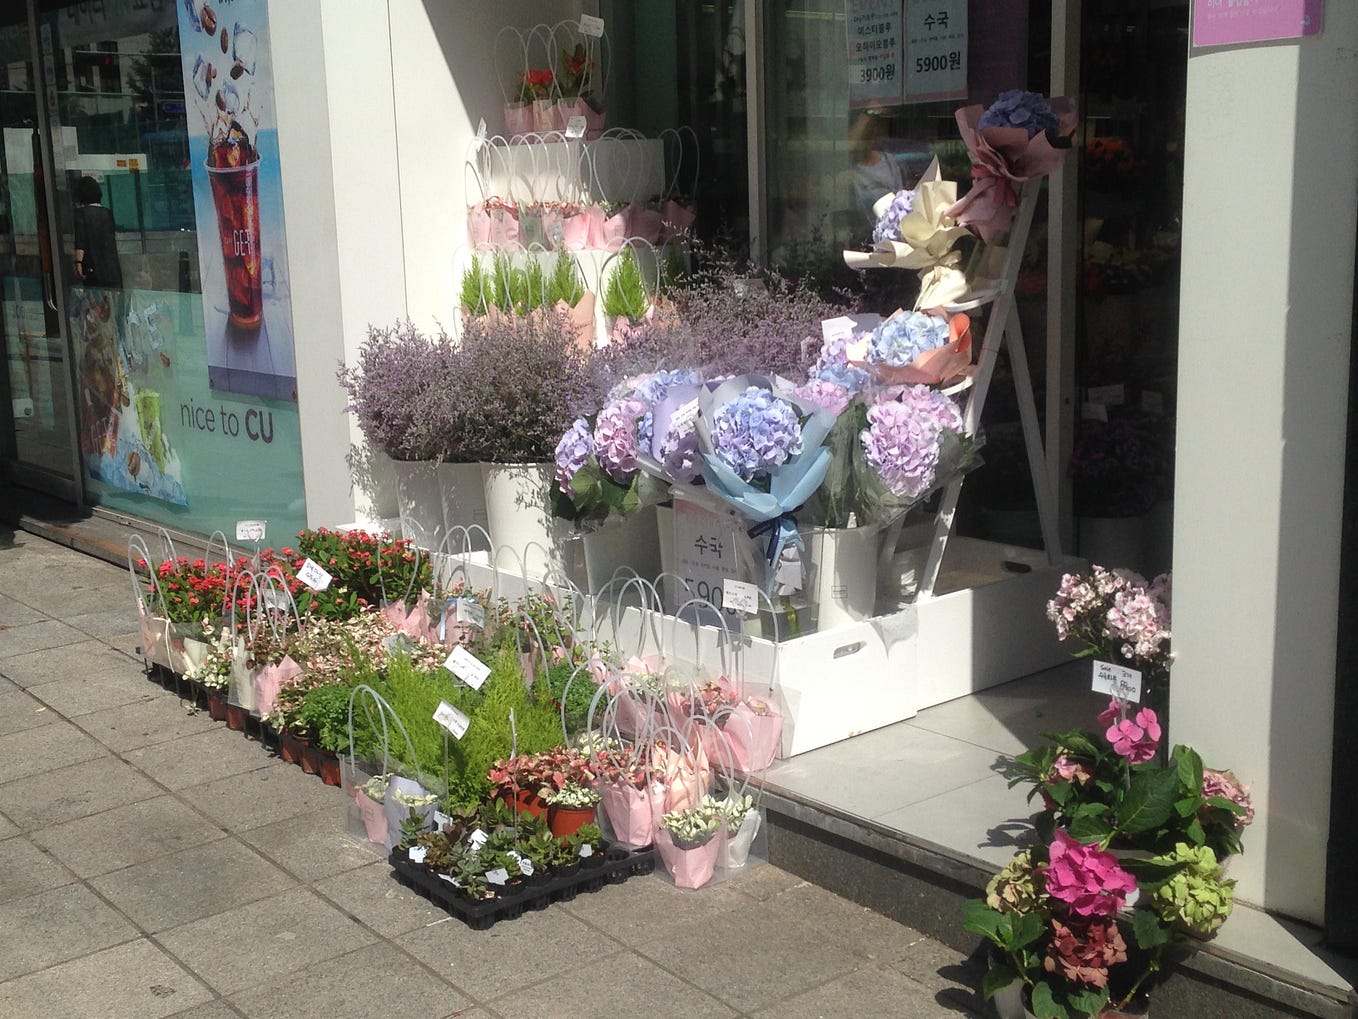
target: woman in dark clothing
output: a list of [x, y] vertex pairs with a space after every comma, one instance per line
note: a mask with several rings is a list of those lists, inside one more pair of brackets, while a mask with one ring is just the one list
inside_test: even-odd
[[74, 213], [75, 272], [78, 279], [86, 285], [120, 289], [123, 285], [121, 268], [117, 253], [114, 218], [110, 210], [101, 204], [102, 194], [100, 183], [88, 176], [82, 176], [76, 187], [77, 208]]

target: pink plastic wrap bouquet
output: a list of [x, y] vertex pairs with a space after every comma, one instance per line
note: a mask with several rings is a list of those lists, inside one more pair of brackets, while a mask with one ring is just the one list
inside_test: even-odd
[[1014, 90], [1004, 92], [988, 109], [976, 104], [956, 111], [956, 121], [972, 162], [973, 187], [945, 211], [959, 224], [973, 229], [989, 245], [1008, 230], [1018, 205], [1018, 192], [1026, 181], [1047, 175], [1060, 165], [1071, 146], [1071, 138], [1078, 122], [1073, 103], [1062, 96], [1048, 100], [1036, 93]]
[[911, 384], [938, 385], [966, 373], [971, 364], [971, 334], [969, 317], [964, 314], [945, 315], [927, 312], [898, 310], [876, 327], [871, 334], [857, 338], [846, 346], [846, 359], [849, 364], [863, 368], [879, 381], [888, 384]]

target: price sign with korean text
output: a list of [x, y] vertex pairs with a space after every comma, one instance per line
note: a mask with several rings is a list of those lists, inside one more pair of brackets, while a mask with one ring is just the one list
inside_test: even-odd
[[1140, 672], [1124, 667], [1096, 660], [1093, 664], [1093, 679], [1091, 689], [1096, 692], [1104, 693], [1120, 699], [1140, 703], [1142, 680]]
[[297, 573], [297, 577], [304, 585], [317, 592], [325, 590], [330, 584], [333, 578], [329, 573], [312, 559], [307, 558]]
[[905, 65], [904, 88], [906, 104], [967, 97], [967, 55], [968, 41], [966, 0], [906, 0], [905, 15]]
[[902, 10], [900, 0], [846, 0], [845, 19], [848, 51], [849, 103], [851, 108], [897, 105], [902, 101], [903, 57]]
[[470, 719], [463, 713], [445, 701], [441, 701], [432, 718], [456, 739], [460, 740], [465, 734], [470, 723]]
[[[726, 580], [745, 581], [734, 543], [745, 537], [734, 529], [730, 517], [712, 512], [683, 499], [676, 499], [674, 507], [675, 560], [677, 572], [689, 585], [689, 589], [678, 594], [681, 602], [693, 597], [704, 599], [722, 609], [724, 597], [723, 587]], [[738, 615], [733, 608], [730, 614]]]
[[236, 522], [235, 529], [236, 540], [250, 542], [256, 544], [262, 543], [265, 539], [267, 520], [241, 520]]

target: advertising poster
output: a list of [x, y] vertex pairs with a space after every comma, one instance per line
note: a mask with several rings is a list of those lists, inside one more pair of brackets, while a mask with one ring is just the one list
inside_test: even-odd
[[178, 10], [181, 58], [188, 115], [189, 153], [198, 235], [202, 303], [210, 386], [216, 391], [295, 401], [296, 380], [294, 342], [287, 280], [287, 262], [266, 0], [181, 0]]

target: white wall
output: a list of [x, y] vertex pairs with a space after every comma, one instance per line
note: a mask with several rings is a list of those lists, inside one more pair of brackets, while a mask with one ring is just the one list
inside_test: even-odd
[[506, 0], [489, 5], [476, 0], [389, 0], [398, 161], [405, 257], [406, 300], [410, 319], [423, 328], [434, 329], [439, 321], [452, 331], [457, 311], [457, 285], [452, 261], [460, 245], [465, 244], [467, 195], [463, 169], [479, 120], [484, 117], [490, 134], [503, 133], [502, 98], [495, 68], [495, 38], [503, 26], [514, 26], [525, 33], [535, 25], [580, 17], [581, 0]]
[[1189, 58], [1175, 503], [1174, 677], [1170, 720], [1174, 741], [1196, 745], [1209, 763], [1232, 767], [1251, 787], [1259, 814], [1232, 869], [1242, 899], [1313, 921], [1322, 921], [1329, 805], [1340, 523], [1354, 260], [1358, 140], [1351, 100], [1358, 91], [1358, 3], [1330, 3], [1321, 36], [1298, 41], [1195, 53]]

